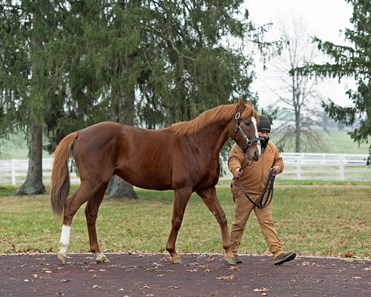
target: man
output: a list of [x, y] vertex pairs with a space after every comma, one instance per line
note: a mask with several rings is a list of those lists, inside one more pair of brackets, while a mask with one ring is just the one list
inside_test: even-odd
[[238, 256], [238, 252], [240, 244], [247, 221], [252, 210], [254, 210], [256, 216], [263, 234], [267, 243], [268, 247], [274, 258], [274, 264], [277, 265], [293, 260], [297, 255], [293, 252], [285, 253], [282, 248], [281, 243], [273, 223], [271, 197], [272, 199], [274, 176], [282, 172], [284, 167], [283, 161], [275, 145], [269, 141], [269, 135], [271, 130], [271, 126], [268, 118], [264, 116], [260, 116], [260, 121], [258, 127], [258, 134], [260, 139], [262, 152], [259, 160], [248, 166], [244, 164], [245, 160], [244, 155], [239, 146], [235, 144], [231, 149], [228, 161], [228, 165], [229, 169], [233, 175], [233, 180], [231, 185], [234, 203], [235, 203], [235, 217], [232, 225], [230, 237], [231, 243], [231, 247], [235, 255], [235, 263], [243, 263]]

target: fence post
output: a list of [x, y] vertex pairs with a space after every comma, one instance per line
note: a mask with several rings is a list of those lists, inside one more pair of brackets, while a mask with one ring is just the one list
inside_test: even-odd
[[16, 179], [15, 164], [15, 160], [13, 159], [11, 159], [11, 175], [12, 185], [16, 185]]
[[344, 156], [339, 156], [339, 174], [340, 180], [343, 180], [341, 181], [345, 180], [344, 165]]
[[297, 178], [300, 179], [301, 179], [301, 163], [302, 155], [298, 155], [297, 158]]

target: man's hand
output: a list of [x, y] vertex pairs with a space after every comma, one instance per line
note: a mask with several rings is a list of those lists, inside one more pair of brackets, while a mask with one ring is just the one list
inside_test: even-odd
[[279, 168], [281, 167], [275, 166], [272, 168], [273, 172], [274, 176], [275, 176], [281, 173], [283, 171]]
[[238, 167], [233, 173], [234, 178], [238, 179], [241, 175], [241, 173], [242, 171], [240, 167]]

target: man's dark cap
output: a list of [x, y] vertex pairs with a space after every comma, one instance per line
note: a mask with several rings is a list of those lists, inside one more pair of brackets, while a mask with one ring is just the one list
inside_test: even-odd
[[260, 116], [260, 121], [258, 127], [258, 131], [263, 131], [270, 132], [271, 130], [271, 125], [268, 118], [265, 116]]

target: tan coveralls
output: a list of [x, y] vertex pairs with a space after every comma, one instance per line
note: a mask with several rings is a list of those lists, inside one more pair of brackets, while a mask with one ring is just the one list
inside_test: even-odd
[[[260, 226], [270, 251], [275, 258], [283, 252], [280, 240], [273, 223], [272, 208], [272, 203], [262, 209], [256, 208], [242, 192], [234, 179], [232, 182], [232, 192], [235, 205], [235, 217], [232, 225], [230, 237], [231, 243], [231, 248], [236, 255], [239, 249], [246, 223], [252, 210], [254, 210]], [[264, 151], [258, 160], [250, 165], [244, 168], [239, 179], [241, 184], [252, 200], [257, 202], [261, 193], [266, 185], [270, 169], [275, 166], [280, 168], [281, 172], [284, 167], [284, 162], [275, 145], [269, 141]], [[233, 174], [237, 168], [243, 167], [245, 159], [244, 155], [239, 146], [235, 144], [231, 149], [228, 161], [228, 165], [229, 169]]]

